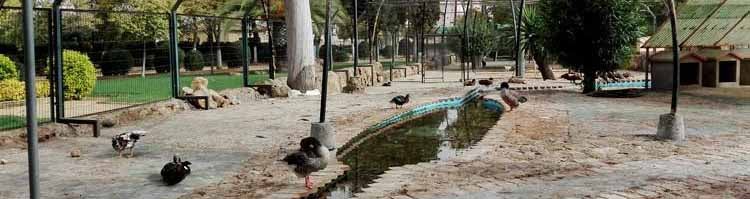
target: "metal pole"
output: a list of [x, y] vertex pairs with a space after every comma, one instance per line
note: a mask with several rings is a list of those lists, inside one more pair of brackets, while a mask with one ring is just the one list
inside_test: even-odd
[[353, 2], [353, 42], [354, 46], [353, 50], [353, 64], [354, 74], [353, 74], [356, 78], [357, 74], [357, 71], [359, 55], [358, 56], [359, 47], [358, 42], [359, 44], [358, 37], [358, 30], [357, 26], [358, 22], [358, 8], [357, 1], [359, 0], [352, 0]]
[[263, 5], [263, 11], [266, 18], [267, 27], [268, 31], [269, 43], [269, 47], [271, 50], [271, 59], [269, 63], [269, 78], [271, 79], [275, 79], [275, 70], [276, 52], [273, 40], [274, 40], [272, 30], [273, 32], [273, 26], [270, 17], [270, 13], [268, 5], [268, 1], [264, 0], [261, 0]]
[[525, 57], [522, 46], [521, 45], [521, 28], [523, 25], [523, 16], [525, 4], [525, 0], [520, 0], [518, 15], [516, 15], [517, 22], [516, 31], [516, 43], [517, 69], [518, 77], [522, 78], [524, 77], [526, 72], [525, 69]]
[[249, 15], [245, 14], [242, 19], [242, 25], [241, 29], [242, 33], [242, 43], [241, 47], [242, 59], [243, 69], [242, 67], [243, 73], [243, 86], [249, 86], [249, 77], [248, 72], [249, 74], [248, 49], [248, 33], [249, 35], [247, 24], [248, 26], [248, 16]]
[[389, 82], [393, 82], [393, 67], [396, 67], [396, 54], [398, 54], [398, 49], [396, 49], [396, 45], [398, 38], [398, 31], [393, 31], [393, 41], [391, 41], [392, 45], [391, 46], [391, 68], [389, 72], [391, 74], [389, 80], [390, 78]]
[[471, 6], [471, 4], [472, 0], [469, 0], [465, 9], [464, 14], [464, 23], [463, 32], [464, 36], [462, 61], [462, 81], [466, 81], [468, 79], [466, 73], [468, 73], [466, 69], [467, 66], [466, 66], [469, 48], [468, 23], [468, 19], [470, 15], [469, 10], [469, 6]]
[[176, 98], [179, 96], [179, 68], [180, 70], [179, 55], [178, 37], [177, 30], [177, 10], [180, 6], [183, 0], [177, 0], [170, 10], [169, 17], [169, 32], [170, 54], [170, 66], [171, 70], [172, 92], [172, 96]]
[[646, 52], [645, 63], [642, 63], [645, 65], [643, 65], [645, 73], [645, 80], [644, 87], [645, 89], [649, 89], [649, 69], [650, 61], [648, 61], [650, 56], [650, 48], [646, 48]]
[[[47, 11], [48, 16], [47, 16], [48, 40], [48, 51], [50, 58], [48, 61], [48, 69], [49, 73], [47, 74], [47, 78], [50, 84], [54, 84], [55, 81], [54, 76], [55, 67], [54, 60], [58, 58], [55, 57], [55, 51], [54, 44], [55, 38], [54, 16], [52, 8], [45, 11]], [[52, 122], [57, 122], [56, 116], [55, 103], [55, 98], [54, 100], [55, 92], [55, 86], [53, 85], [49, 87], [50, 97], [49, 107], [50, 109], [49, 115]]]
[[62, 61], [63, 63], [62, 34], [62, 12], [60, 7], [62, 0], [56, 0], [53, 4], [53, 10], [54, 36], [54, 71], [54, 77], [55, 97], [52, 97], [54, 102], [56, 105], [56, 115], [55, 120], [60, 119], [65, 117], [64, 99], [63, 70]]
[[331, 32], [331, 0], [327, 0], [326, 16], [325, 29], [325, 39], [326, 53], [324, 67], [323, 69], [324, 71], [322, 83], [321, 101], [320, 118], [320, 123], [324, 123], [325, 121], [326, 108], [327, 94], [327, 90], [328, 70], [330, 69], [332, 62], [332, 46], [331, 37], [332, 39]]
[[677, 111], [677, 107], [679, 94], [680, 78], [679, 74], [680, 70], [679, 53], [680, 55], [679, 48], [679, 44], [677, 36], [677, 25], [676, 12], [675, 5], [673, 0], [666, 0], [669, 11], [669, 15], [671, 24], [672, 32], [672, 39], [673, 61], [673, 87], [672, 92], [671, 113], [676, 115]]
[[34, 50], [35, 44], [34, 37], [34, 13], [33, 11], [34, 1], [30, 0], [24, 0], [22, 7], [24, 39], [25, 66], [26, 68], [25, 73], [26, 109], [27, 147], [28, 153], [29, 169], [28, 171], [29, 175], [30, 197], [32, 199], [36, 199], [40, 198], [39, 173], [37, 123], [36, 91], [35, 86], [35, 54]]

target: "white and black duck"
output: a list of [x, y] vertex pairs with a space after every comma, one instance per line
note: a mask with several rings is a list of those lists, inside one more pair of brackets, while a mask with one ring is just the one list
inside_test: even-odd
[[310, 178], [310, 174], [326, 168], [329, 158], [329, 150], [324, 146], [315, 138], [309, 137], [302, 140], [300, 144], [301, 145], [299, 151], [290, 154], [283, 158], [283, 161], [287, 163], [298, 177], [305, 177], [305, 187], [309, 189], [313, 189], [313, 184]]
[[129, 150], [129, 157], [133, 157], [134, 152], [133, 151], [135, 144], [139, 141], [141, 137], [145, 136], [146, 132], [147, 131], [130, 131], [132, 132], [128, 132], [117, 135], [112, 137], [112, 146], [114, 150], [118, 153], [118, 156], [122, 157], [122, 155], [123, 151], [128, 150]]

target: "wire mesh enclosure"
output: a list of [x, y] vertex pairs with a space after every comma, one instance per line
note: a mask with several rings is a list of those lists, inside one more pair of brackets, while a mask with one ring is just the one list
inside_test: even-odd
[[[23, 76], [25, 67], [23, 62], [24, 58], [22, 24], [21, 9], [13, 7], [1, 7], [0, 12], [0, 56], [0, 130], [4, 130], [17, 128], [25, 126], [26, 121], [25, 96], [25, 88]], [[50, 95], [52, 91], [50, 69], [52, 61], [51, 56], [50, 40], [51, 13], [50, 9], [34, 9], [35, 21], [36, 45], [34, 49], [36, 56], [36, 90], [37, 98], [36, 100], [39, 105], [37, 109], [38, 120], [41, 122], [48, 122], [54, 113], [51, 103]]]

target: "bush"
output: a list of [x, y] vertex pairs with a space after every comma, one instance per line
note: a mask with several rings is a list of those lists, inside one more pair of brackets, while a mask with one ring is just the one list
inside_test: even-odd
[[[22, 82], [16, 79], [8, 79], [6, 80], [0, 80], [0, 101], [19, 101], [25, 99], [25, 86], [24, 82]], [[50, 85], [48, 81], [36, 81], [36, 93], [37, 97], [48, 97], [50, 93], [49, 91]]]
[[196, 50], [190, 50], [186, 55], [185, 62], [185, 66], [188, 70], [193, 71], [198, 71], [202, 70], [205, 65], [205, 64], [202, 53], [200, 51]]
[[89, 57], [79, 52], [69, 50], [65, 50], [63, 54], [63, 71], [64, 75], [63, 79], [64, 89], [64, 94], [66, 99], [81, 99], [86, 96], [90, 95], [93, 91], [96, 81], [96, 71]]
[[101, 68], [102, 74], [106, 76], [119, 75], [127, 75], [130, 70], [135, 64], [134, 58], [129, 51], [120, 49], [114, 49], [112, 50], [106, 51], [102, 57]]
[[368, 43], [363, 41], [364, 42], [360, 42], [358, 46], [358, 55], [360, 59], [364, 58], [368, 58], [370, 57], [370, 53], [368, 47], [369, 46]]
[[345, 62], [350, 60], [351, 58], [351, 56], [349, 52], [343, 48], [335, 48], [331, 51], [333, 51], [333, 55], [332, 58], [334, 62]]
[[[171, 71], [170, 65], [169, 54], [169, 43], [165, 42], [160, 45], [158, 45], [156, 49], [155, 47], [153, 54], [154, 54], [154, 68], [157, 72], [158, 73], [167, 73]], [[179, 61], [181, 66], [183, 65], [185, 57], [185, 53], [182, 49], [178, 48]]]
[[0, 54], [0, 80], [14, 79], [18, 79], [19, 75], [15, 63], [9, 58], [4, 55]]
[[[241, 42], [222, 42], [221, 45], [223, 64], [228, 67], [233, 68], [242, 67], [242, 57]], [[250, 49], [248, 49], [248, 55], [250, 56], [249, 51], [250, 53]]]
[[380, 50], [380, 55], [387, 58], [391, 58], [393, 55], [393, 48], [392, 50], [393, 46], [391, 45], [387, 45], [389, 46], [384, 46], [386, 47]]

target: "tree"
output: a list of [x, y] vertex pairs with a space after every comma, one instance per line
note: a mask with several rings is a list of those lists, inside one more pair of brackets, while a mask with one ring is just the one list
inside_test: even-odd
[[635, 45], [638, 38], [642, 33], [640, 26], [642, 18], [639, 12], [640, 5], [638, 0], [578, 0], [574, 1], [564, 0], [542, 0], [540, 4], [540, 11], [545, 29], [544, 38], [545, 46], [549, 52], [557, 57], [559, 63], [565, 66], [584, 73], [584, 93], [595, 91], [595, 80], [598, 73], [614, 71], [623, 63], [627, 62], [632, 55], [631, 46]]
[[312, 19], [309, 0], [285, 0], [286, 13], [287, 35], [288, 42], [287, 50], [289, 70], [287, 84], [293, 89], [305, 91], [316, 89], [316, 62], [315, 62]]
[[[145, 73], [147, 62], [147, 42], [154, 42], [155, 45], [160, 40], [167, 40], [168, 27], [169, 29], [167, 15], [137, 14], [139, 15], [117, 15], [113, 17], [119, 29], [123, 30], [123, 39], [131, 38], [136, 41], [141, 39], [143, 46], [142, 51], [141, 76], [145, 78]], [[139, 0], [130, 0], [130, 5], [134, 11], [161, 12], [167, 12], [170, 6], [167, 1]]]
[[521, 46], [526, 55], [527, 54], [532, 56], [536, 63], [539, 71], [541, 72], [543, 80], [548, 80], [546, 79], [554, 80], [556, 79], [554, 74], [548, 63], [551, 58], [544, 46], [544, 39], [542, 34], [544, 33], [544, 24], [542, 17], [538, 15], [533, 7], [526, 7], [523, 18], [522, 17], [523, 22], [520, 28], [521, 38]]
[[474, 65], [475, 66], [481, 65], [481, 58], [494, 51], [499, 43], [500, 36], [495, 23], [489, 20], [489, 17], [480, 12], [474, 10], [470, 10], [468, 15], [464, 17], [469, 17], [468, 23], [469, 22], [467, 31], [468, 37], [468, 48], [466, 48], [466, 53], [463, 52], [464, 48], [463, 40], [464, 30], [464, 26], [465, 26], [463, 17], [458, 19], [456, 25], [448, 30], [450, 34], [463, 35], [460, 37], [451, 37], [448, 41], [448, 45], [454, 53], [460, 54], [463, 60], [471, 58]]

